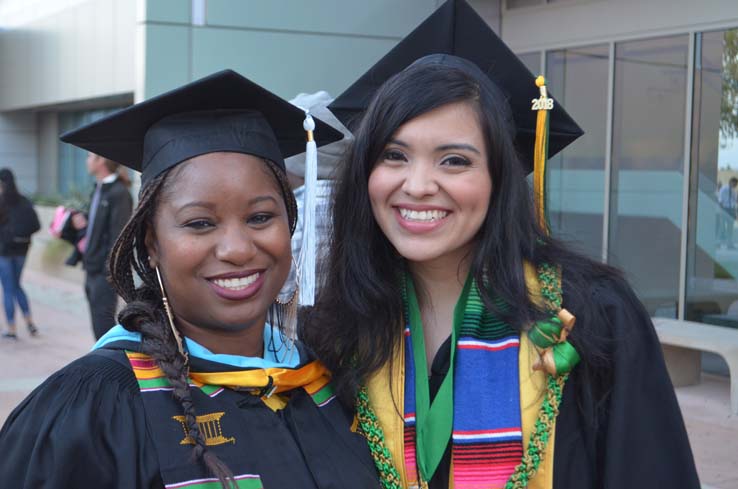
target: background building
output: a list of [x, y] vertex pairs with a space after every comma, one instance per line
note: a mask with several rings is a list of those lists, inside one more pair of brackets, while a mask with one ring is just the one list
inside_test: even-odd
[[738, 251], [733, 249], [733, 216], [718, 204], [719, 190], [738, 169], [738, 2], [715, 0], [704, 2], [653, 0], [548, 1], [508, 0], [501, 17], [501, 34], [532, 70], [546, 73], [552, 91], [588, 133], [553, 160], [550, 184], [553, 225], [561, 237], [575, 241], [588, 253], [623, 268], [651, 315], [687, 319], [734, 327], [738, 325]]
[[[533, 71], [547, 74], [550, 89], [588, 133], [551, 162], [550, 191], [551, 218], [557, 234], [592, 256], [623, 267], [651, 315], [695, 320], [731, 327], [738, 327], [738, 250], [733, 237], [734, 217], [718, 204], [719, 191], [738, 170], [738, 2], [729, 0], [471, 0], [472, 4]], [[441, 4], [442, 0], [313, 0], [138, 0], [0, 0], [0, 165], [16, 168], [23, 191], [44, 195], [69, 195], [88, 186], [81, 152], [58, 142], [58, 133], [113, 110], [223, 68], [232, 68], [288, 98], [300, 92], [325, 89], [336, 95]]]
[[172, 88], [224, 68], [231, 68], [289, 99], [301, 91], [325, 89], [336, 95], [438, 6], [438, 0], [393, 1], [297, 0], [256, 1], [243, 0], [0, 0], [0, 164], [16, 168], [21, 187], [28, 192], [49, 195], [88, 191], [82, 152], [58, 142], [58, 134], [120, 107], [157, 95]]

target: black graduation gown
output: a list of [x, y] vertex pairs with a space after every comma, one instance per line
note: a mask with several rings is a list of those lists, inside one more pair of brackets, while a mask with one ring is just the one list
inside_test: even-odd
[[[182, 472], [182, 481], [208, 476], [200, 465], [191, 460], [191, 445], [180, 445], [184, 432], [180, 424], [167, 415], [152, 424], [152, 418], [124, 352], [120, 350], [99, 350], [77, 360], [53, 375], [26, 398], [11, 414], [0, 433], [0, 486], [14, 489], [109, 488], [163, 488], [162, 463], [168, 467], [164, 473]], [[225, 389], [217, 398], [219, 405], [212, 405], [205, 394], [194, 400], [198, 415], [213, 411], [227, 411], [222, 427], [224, 436], [235, 438], [235, 442], [208, 447], [232, 468], [236, 463], [260, 477], [264, 488], [379, 488], [378, 476], [364, 438], [350, 431], [353, 415], [345, 411], [337, 401], [329, 404], [330, 409], [320, 408], [303, 389], [294, 389], [285, 409], [274, 412], [253, 394]], [[154, 440], [152, 433], [162, 434], [159, 424], [163, 424], [172, 434], [162, 452], [161, 438]], [[201, 371], [215, 371], [218, 364], [200, 361]], [[192, 359], [192, 370], [198, 370], [197, 359]], [[234, 370], [227, 366], [221, 366], [221, 370]]]
[[[648, 313], [630, 289], [617, 281], [604, 280], [592, 285], [591, 299], [608, 320], [604, 324], [594, 325], [577, 324], [576, 328], [592, 327], [591, 333], [608, 345], [610, 380], [607, 385], [585, 386], [585, 373], [581, 365], [575, 367], [566, 384], [556, 424], [553, 489], [583, 489], [616, 488], [639, 489], [667, 488], [674, 489], [700, 489], [699, 483], [686, 431], [674, 391], [666, 369], [660, 344]], [[450, 337], [434, 358], [430, 380], [431, 395], [435, 395], [448, 368], [450, 349]], [[429, 485], [429, 489], [447, 489], [451, 454], [449, 449]], [[569, 305], [564, 290], [564, 305], [576, 314], [576, 304]]]

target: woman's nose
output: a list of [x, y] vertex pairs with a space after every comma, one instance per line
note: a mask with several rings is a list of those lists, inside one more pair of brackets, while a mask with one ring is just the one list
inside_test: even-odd
[[402, 190], [408, 195], [418, 199], [438, 192], [438, 186], [435, 173], [430, 165], [423, 165], [418, 162], [408, 165], [406, 170], [405, 179], [402, 186]]
[[219, 240], [216, 247], [216, 256], [219, 260], [231, 263], [237, 265], [242, 265], [247, 263], [256, 255], [257, 248], [249, 231], [244, 224], [234, 224], [226, 226], [223, 230], [223, 233], [219, 236]]

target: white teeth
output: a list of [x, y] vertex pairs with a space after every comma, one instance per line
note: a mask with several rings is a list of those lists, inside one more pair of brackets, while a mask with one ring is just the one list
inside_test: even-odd
[[247, 287], [252, 284], [257, 280], [260, 275], [258, 272], [251, 275], [245, 277], [229, 279], [214, 279], [213, 282], [220, 287], [225, 288], [231, 290], [241, 290]]
[[399, 211], [403, 219], [420, 222], [433, 222], [444, 218], [448, 215], [447, 211], [438, 210], [422, 211], [417, 211], [399, 207]]

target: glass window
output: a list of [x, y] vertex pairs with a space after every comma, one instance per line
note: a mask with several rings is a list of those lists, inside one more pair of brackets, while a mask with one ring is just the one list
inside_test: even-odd
[[547, 205], [551, 227], [555, 235], [596, 260], [602, 259], [603, 210], [605, 194], [604, 177], [606, 142], [609, 57], [609, 47], [605, 45], [547, 52], [547, 85], [551, 94], [585, 130], [585, 134], [563, 151], [549, 160], [547, 167]]
[[652, 316], [676, 317], [678, 301], [683, 190], [684, 140], [687, 73], [688, 35], [620, 43], [616, 44], [610, 216], [609, 262], [624, 270]]
[[735, 229], [738, 192], [738, 29], [696, 34], [692, 142], [692, 173], [690, 193], [687, 275], [685, 319], [738, 328], [738, 233]]
[[[67, 197], [76, 197], [86, 201], [92, 188], [94, 179], [87, 173], [86, 162], [87, 152], [70, 144], [59, 142], [58, 177], [57, 190], [60, 195]], [[99, 119], [119, 109], [119, 108], [104, 109], [59, 113], [59, 126], [60, 134]]]

